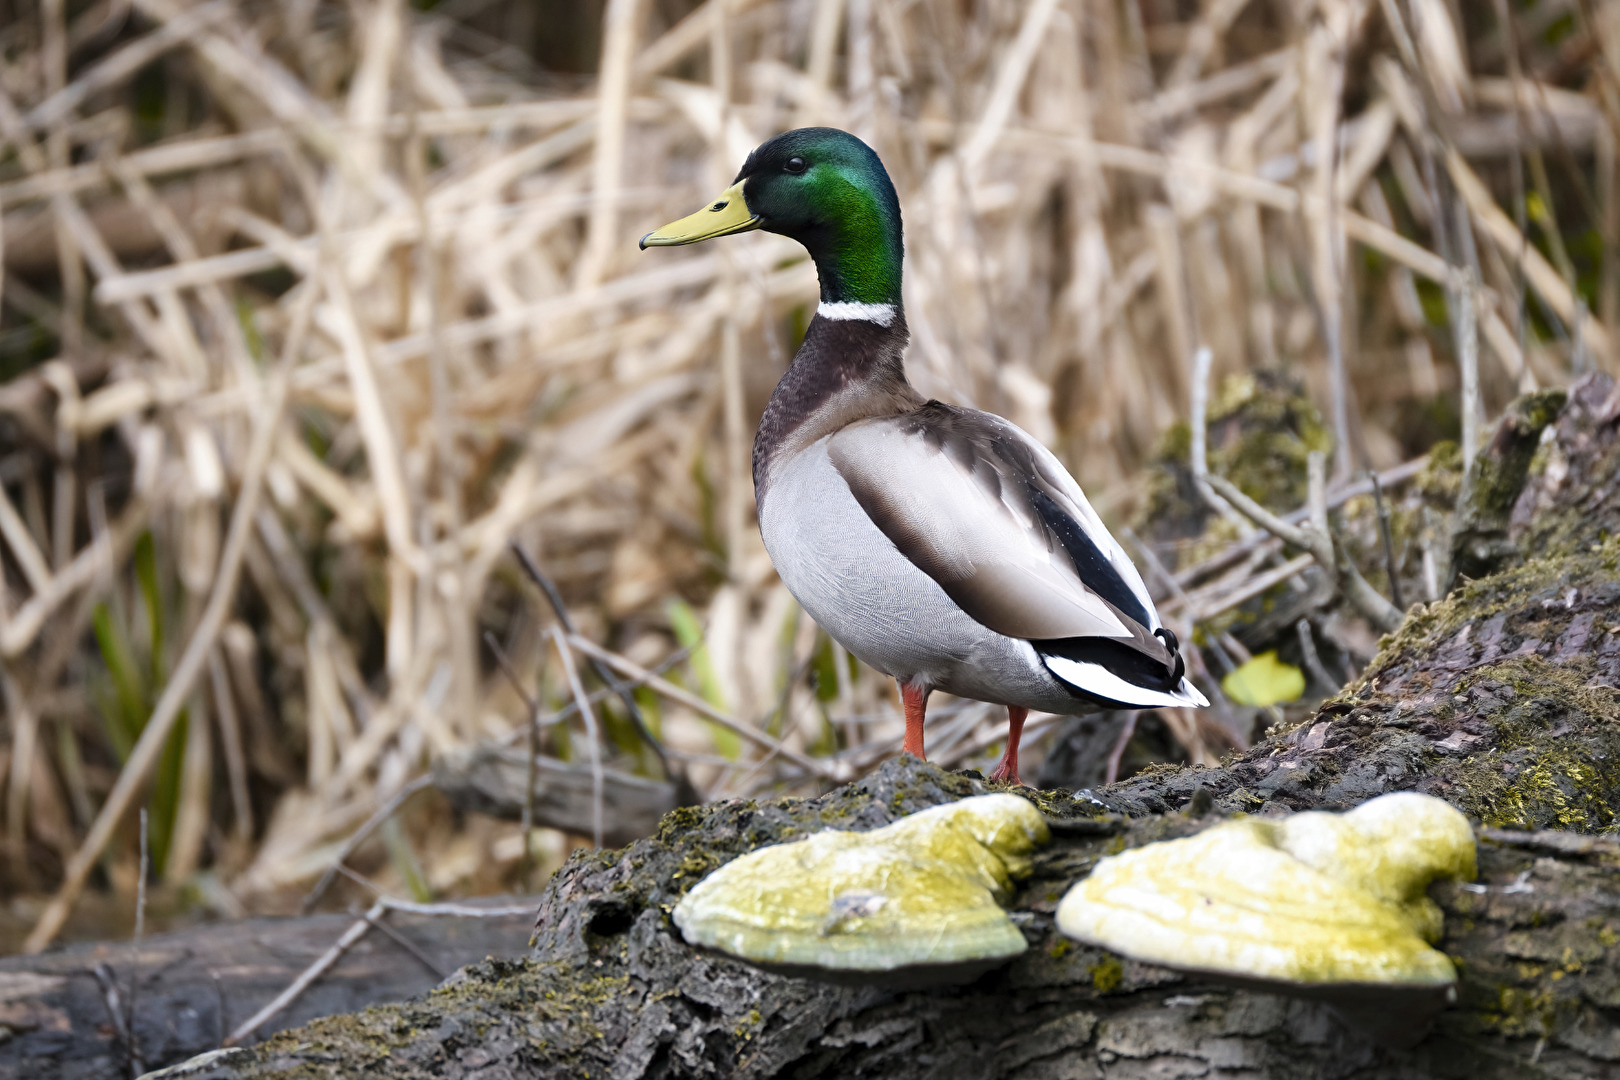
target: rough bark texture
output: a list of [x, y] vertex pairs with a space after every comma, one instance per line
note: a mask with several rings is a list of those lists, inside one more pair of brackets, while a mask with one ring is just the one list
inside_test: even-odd
[[[141, 942], [78, 945], [40, 955], [0, 958], [0, 1078], [7, 1080], [127, 1080], [131, 1075], [131, 1045], [117, 1030], [96, 968], [115, 986], [126, 1014], [133, 1013], [135, 1054], [148, 1065], [181, 1061], [218, 1045], [224, 1034], [272, 1000], [308, 965], [327, 951], [355, 920], [350, 915], [326, 914], [300, 919], [259, 919], [207, 925], [148, 937]], [[302, 996], [265, 1026], [265, 1035], [319, 1017], [425, 992], [441, 981], [441, 974], [492, 954], [509, 954], [521, 947], [530, 926], [520, 917], [449, 918], [389, 913], [387, 925], [432, 962], [433, 969], [387, 934], [373, 930]]]
[[[1536, 452], [1504, 538], [1487, 552], [1496, 571], [1411, 616], [1364, 675], [1299, 728], [1280, 732], [1219, 769], [1156, 769], [1101, 793], [1025, 792], [1053, 821], [1055, 835], [1011, 909], [1032, 946], [1019, 960], [966, 986], [917, 991], [853, 988], [775, 976], [686, 947], [668, 919], [675, 901], [703, 874], [740, 853], [826, 827], [870, 829], [927, 806], [989, 789], [975, 774], [947, 774], [911, 759], [891, 761], [867, 779], [814, 800], [727, 803], [672, 812], [657, 835], [620, 851], [576, 855], [552, 881], [540, 907], [538, 940], [528, 959], [477, 963], [420, 1000], [323, 1020], [184, 1073], [213, 1080], [282, 1077], [922, 1077], [1229, 1078], [1233, 1080], [1609, 1077], [1620, 1071], [1620, 844], [1591, 835], [1614, 830], [1620, 791], [1620, 513], [1612, 489], [1620, 472], [1607, 379], [1576, 386], [1551, 442]], [[1350, 1027], [1324, 1004], [1221, 987], [1080, 946], [1055, 934], [1051, 914], [1064, 890], [1108, 852], [1205, 827], [1226, 813], [1342, 809], [1389, 790], [1422, 790], [1450, 800], [1482, 821], [1479, 884], [1438, 884], [1431, 892], [1447, 914], [1443, 948], [1459, 962], [1458, 1001], [1414, 1048], [1393, 1049]]]

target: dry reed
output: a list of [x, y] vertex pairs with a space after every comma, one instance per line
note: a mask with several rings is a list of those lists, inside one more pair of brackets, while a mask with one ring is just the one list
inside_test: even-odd
[[[425, 13], [397, 0], [0, 2], [0, 455], [0, 683], [4, 690], [5, 881], [55, 898], [36, 909], [29, 949], [50, 942], [99, 868], [114, 888], [131, 879], [133, 804], [154, 807], [155, 870], [175, 884], [208, 872], [239, 907], [275, 909], [323, 870], [351, 832], [444, 754], [475, 739], [520, 738], [531, 711], [479, 638], [491, 632], [546, 710], [574, 717], [545, 727], [551, 751], [600, 771], [603, 756], [654, 772], [615, 698], [586, 692], [576, 652], [629, 678], [675, 760], [710, 794], [813, 788], [868, 768], [895, 745], [899, 719], [884, 678], [846, 666], [778, 583], [753, 527], [746, 436], [815, 301], [815, 276], [795, 245], [769, 235], [644, 259], [634, 238], [713, 194], [756, 141], [798, 123], [843, 125], [874, 143], [894, 176], [906, 215], [910, 373], [923, 393], [1000, 412], [1055, 447], [1116, 520], [1138, 507], [1135, 478], [1168, 425], [1189, 415], [1200, 347], [1213, 378], [1280, 368], [1305, 382], [1336, 435], [1333, 506], [1356, 476], [1416, 456], [1436, 434], [1411, 416], [1460, 412], [1470, 455], [1481, 423], [1520, 390], [1618, 364], [1614, 126], [1620, 122], [1620, 17], [1613, 2], [1497, 4], [1498, 15], [1435, 0], [1029, 0], [705, 0], [694, 7], [608, 0], [597, 81], [550, 79], [447, 5]], [[1188, 630], [1298, 576], [1312, 561], [1250, 536], [1206, 584], [1168, 598]], [[440, 888], [478, 887], [451, 871], [530, 846], [438, 822], [412, 832]], [[971, 706], [938, 710], [938, 756], [961, 763], [995, 749], [999, 715]], [[516, 540], [561, 584], [580, 625], [562, 634], [506, 554]], [[1166, 721], [1190, 758], [1209, 758], [1223, 736], [1181, 715]], [[676, 649], [692, 650], [665, 678], [651, 669]], [[390, 847], [399, 881], [417, 856]]]

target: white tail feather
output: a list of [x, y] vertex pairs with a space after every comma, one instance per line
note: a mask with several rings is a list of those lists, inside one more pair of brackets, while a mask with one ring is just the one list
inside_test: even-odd
[[1085, 694], [1128, 708], [1205, 707], [1210, 703], [1196, 687], [1184, 678], [1176, 690], [1167, 692], [1141, 687], [1127, 681], [1101, 665], [1062, 657], [1042, 654], [1041, 658], [1050, 672], [1061, 681]]

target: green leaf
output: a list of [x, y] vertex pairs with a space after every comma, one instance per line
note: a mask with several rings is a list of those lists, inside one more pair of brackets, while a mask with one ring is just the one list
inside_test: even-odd
[[265, 343], [258, 326], [254, 306], [244, 297], [237, 299], [236, 310], [237, 320], [243, 335], [244, 342], [253, 360], [261, 365], [265, 363], [266, 355]]
[[[682, 647], [689, 650], [688, 664], [699, 685], [700, 693], [708, 703], [721, 712], [726, 712], [728, 707], [720, 688], [704, 638], [703, 631], [696, 613], [682, 600], [675, 598], [666, 603], [666, 614], [677, 639]], [[711, 722], [711, 736], [717, 751], [727, 759], [735, 759], [741, 752], [741, 738], [734, 733]]]
[[555, 724], [548, 729], [550, 734], [552, 749], [552, 753], [560, 760], [567, 762], [574, 762], [573, 732], [567, 724]]
[[662, 723], [661, 700], [655, 691], [643, 685], [634, 688], [633, 697], [640, 709], [648, 728], [655, 738], [662, 739]]
[[172, 842], [180, 801], [187, 749], [188, 709], [182, 709], [165, 741], [154, 776], [150, 799], [149, 831], [151, 867], [154, 876], [163, 873]]
[[404, 881], [413, 899], [420, 903], [432, 902], [434, 897], [423, 867], [404, 827], [396, 815], [385, 820], [380, 830], [393, 867]]
[[1222, 681], [1222, 689], [1231, 700], [1240, 705], [1263, 707], [1295, 701], [1301, 697], [1305, 688], [1305, 677], [1300, 669], [1279, 660], [1274, 649], [1254, 657], [1228, 674]]
[[818, 701], [824, 704], [836, 700], [838, 691], [838, 679], [836, 653], [831, 637], [824, 632], [818, 632], [816, 648], [811, 661], [811, 670], [814, 676], [814, 691]]
[[[147, 640], [131, 632], [128, 623], [140, 617], [132, 612], [125, 618], [117, 616], [108, 604], [98, 604], [92, 611], [93, 632], [107, 672], [110, 691], [92, 692], [120, 762], [126, 759], [150, 719], [156, 691], [166, 680], [164, 659], [165, 611], [155, 544], [150, 530], [138, 537], [133, 555], [134, 576], [146, 618]], [[152, 873], [162, 873], [171, 846], [180, 797], [187, 746], [188, 710], [181, 709], [160, 753], [151, 785], [149, 831]]]
[[606, 697], [598, 704], [598, 714], [609, 743], [621, 753], [639, 760], [645, 746], [628, 712], [617, 697]]
[[119, 625], [107, 604], [99, 602], [92, 611], [93, 632], [111, 681], [112, 692], [102, 707], [103, 717], [115, 753], [121, 762], [127, 758], [149, 713], [146, 681], [127, 636]]
[[151, 680], [154, 685], [163, 682], [164, 622], [154, 543], [150, 530], [141, 533], [135, 546], [133, 563], [136, 579], [147, 613], [150, 649], [149, 663]]
[[1539, 225], [1547, 225], [1551, 220], [1547, 205], [1537, 192], [1529, 192], [1525, 198], [1526, 209], [1528, 217]]

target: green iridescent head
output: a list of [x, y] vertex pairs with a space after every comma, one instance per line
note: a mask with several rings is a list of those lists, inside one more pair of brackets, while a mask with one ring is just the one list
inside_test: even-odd
[[818, 268], [822, 301], [900, 305], [903, 246], [899, 201], [884, 166], [871, 148], [850, 133], [830, 128], [803, 128], [778, 135], [751, 152], [731, 187], [704, 209], [642, 237], [641, 247], [682, 245], [756, 228], [788, 236], [804, 244]]

